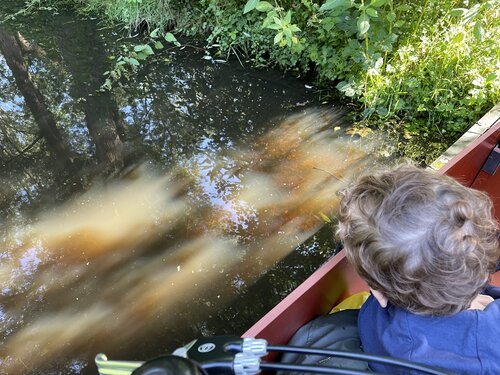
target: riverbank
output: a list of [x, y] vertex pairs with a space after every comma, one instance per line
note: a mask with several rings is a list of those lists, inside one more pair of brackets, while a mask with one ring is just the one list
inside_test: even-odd
[[[173, 2], [156, 0], [114, 0], [105, 2], [94, 0], [46, 0], [41, 3], [54, 6], [70, 5], [82, 11], [95, 13], [134, 30], [149, 31], [159, 28], [172, 41], [171, 36], [205, 39], [207, 59], [225, 60], [235, 57], [244, 64], [259, 67], [277, 66], [298, 76], [314, 78], [324, 101], [339, 99], [353, 108], [355, 132], [366, 133], [363, 129], [381, 129], [393, 139], [401, 153], [423, 164], [429, 164], [500, 100], [500, 41], [497, 37], [500, 33], [500, 1], [471, 2], [465, 7], [455, 1], [420, 0], [410, 3], [398, 4], [391, 0], [329, 0], [325, 2], [303, 1], [246, 1], [222, 2], [214, 0]], [[154, 34], [150, 44], [154, 46], [156, 37], [163, 37], [160, 31]]]

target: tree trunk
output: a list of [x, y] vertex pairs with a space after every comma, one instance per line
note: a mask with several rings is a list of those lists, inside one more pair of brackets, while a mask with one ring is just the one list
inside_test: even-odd
[[[55, 31], [58, 36], [58, 43], [66, 66], [71, 73], [73, 82], [71, 94], [74, 99], [82, 100], [86, 124], [90, 135], [96, 149], [96, 156], [99, 163], [109, 169], [121, 169], [124, 163], [123, 156], [124, 129], [117, 104], [110, 92], [102, 92], [98, 91], [104, 79], [103, 73], [106, 69], [107, 63], [106, 48], [93, 23], [73, 23], [69, 22], [61, 25]], [[58, 20], [64, 20], [60, 16]]]
[[15, 79], [16, 84], [24, 97], [26, 104], [31, 112], [39, 128], [41, 134], [46, 141], [50, 150], [63, 165], [72, 165], [72, 155], [68, 146], [63, 139], [62, 135], [56, 125], [55, 118], [46, 105], [45, 100], [39, 89], [32, 80], [23, 58], [22, 50], [13, 34], [9, 34], [0, 28], [0, 49]]
[[118, 130], [120, 121], [118, 112], [116, 107], [116, 103], [109, 98], [109, 93], [102, 95], [90, 95], [85, 98], [84, 109], [86, 124], [96, 148], [96, 155], [99, 162], [111, 167], [120, 168], [123, 166], [123, 143]]

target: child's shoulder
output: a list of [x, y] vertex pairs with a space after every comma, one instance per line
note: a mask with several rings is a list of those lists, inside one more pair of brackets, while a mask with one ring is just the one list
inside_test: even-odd
[[[474, 310], [468, 310], [449, 316], [438, 316], [418, 315], [391, 305], [383, 309], [374, 298], [370, 297], [362, 307], [358, 319], [359, 332], [364, 351], [370, 353], [393, 356], [439, 367], [448, 368], [460, 373], [481, 373], [484, 366], [493, 368], [500, 371], [496, 362], [500, 355], [500, 345], [493, 345], [500, 337], [500, 300], [496, 300], [489, 304], [484, 311]], [[389, 369], [376, 367], [376, 370], [384, 371]]]

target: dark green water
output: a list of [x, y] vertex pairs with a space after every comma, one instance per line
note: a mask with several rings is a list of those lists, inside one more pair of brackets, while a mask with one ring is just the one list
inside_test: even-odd
[[[160, 174], [173, 169], [197, 171], [199, 186], [183, 192], [187, 199], [209, 210], [226, 205], [225, 197], [239, 188], [240, 179], [230, 171], [238, 161], [231, 152], [242, 149], [251, 152], [255, 140], [274, 126], [279, 118], [318, 104], [317, 93], [306, 87], [307, 83], [274, 71], [258, 71], [242, 66], [236, 61], [217, 63], [202, 59], [204, 53], [194, 48], [174, 49], [153, 58], [141, 67], [134, 77], [112, 92], [97, 92], [104, 79], [102, 74], [114, 64], [110, 56], [118, 56], [124, 32], [106, 28], [96, 20], [80, 17], [71, 12], [47, 10], [30, 16], [20, 17], [1, 26], [4, 54], [9, 54], [11, 61], [16, 61], [15, 51], [6, 48], [5, 42], [14, 39], [33, 85], [20, 89], [22, 67], [17, 70], [8, 66], [6, 56], [0, 58], [0, 205], [1, 241], [0, 258], [4, 263], [14, 258], [19, 248], [25, 251], [13, 269], [2, 275], [16, 281], [16, 288], [2, 287], [0, 299], [1, 345], [8, 344], [10, 339], [42, 316], [53, 316], [73, 303], [76, 287], [90, 300], [100, 287], [100, 278], [109, 277], [96, 271], [88, 281], [71, 281], [53, 292], [33, 282], [40, 275], [73, 280], [63, 269], [51, 268], [45, 264], [36, 248], [26, 250], [16, 234], [35, 223], [40, 214], [50, 212], [97, 184], [128, 178], [142, 165]], [[182, 296], [180, 305], [149, 320], [144, 335], [136, 334], [132, 339], [111, 345], [97, 339], [74, 345], [69, 340], [58, 356], [48, 355], [34, 366], [26, 362], [23, 372], [41, 374], [95, 374], [93, 358], [98, 351], [117, 359], [143, 360], [170, 351], [200, 335], [223, 334], [241, 334], [335, 252], [331, 227], [325, 227], [267, 272], [263, 263], [260, 280], [251, 284], [233, 273], [202, 296]], [[182, 243], [191, 233], [203, 231], [207, 216], [193, 218], [191, 230], [177, 229], [160, 238], [155, 244]], [[251, 220], [235, 218], [225, 229], [225, 236], [243, 242], [253, 241], [246, 224]], [[148, 248], [121, 266], [125, 269], [138, 267], [145, 256], [156, 251]], [[0, 366], [17, 361], [16, 355], [4, 347], [0, 352]], [[17, 3], [1, 2], [0, 11], [3, 16], [14, 9]], [[28, 103], [30, 94], [38, 104], [36, 109]], [[58, 133], [45, 129], [51, 123]], [[37, 345], [33, 342], [26, 340], [26, 346]], [[53, 117], [48, 120], [44, 107]], [[43, 352], [43, 347], [36, 347], [34, 351]], [[222, 302], [220, 295], [230, 295]], [[75, 320], [79, 307], [75, 307]]]

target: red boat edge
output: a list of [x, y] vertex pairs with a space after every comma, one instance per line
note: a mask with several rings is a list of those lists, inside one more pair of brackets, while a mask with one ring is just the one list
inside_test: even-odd
[[[343, 250], [333, 257], [242, 335], [242, 337], [264, 338], [270, 343], [275, 345], [286, 344], [297, 330], [303, 325], [318, 315], [327, 314], [333, 306], [352, 294], [362, 291], [368, 290], [366, 283], [360, 278], [349, 264]], [[484, 191], [490, 195], [494, 204], [495, 215], [498, 221], [500, 215], [500, 173], [495, 173], [496, 168], [491, 169], [485, 168], [485, 163], [497, 160], [500, 155], [499, 141], [500, 137], [500, 118], [482, 135], [470, 144], [438, 171], [454, 178], [464, 185]], [[500, 271], [492, 275], [492, 284], [500, 286]]]

